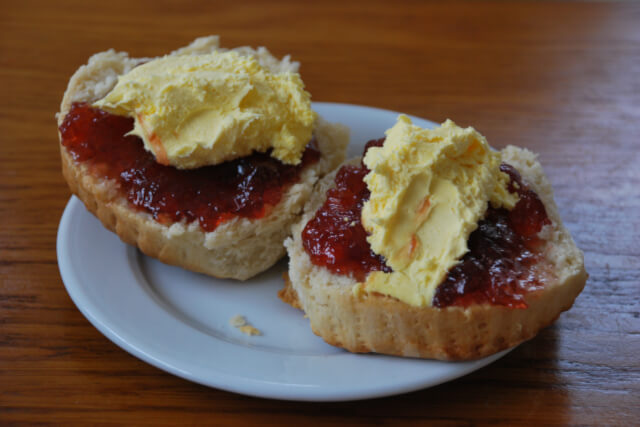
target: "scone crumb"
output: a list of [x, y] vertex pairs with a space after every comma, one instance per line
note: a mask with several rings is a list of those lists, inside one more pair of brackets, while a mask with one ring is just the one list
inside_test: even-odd
[[261, 331], [248, 323], [245, 317], [241, 315], [235, 315], [230, 319], [229, 323], [238, 329], [243, 333], [251, 336], [262, 335]]
[[251, 336], [262, 335], [261, 331], [254, 327], [250, 325], [245, 325], [238, 328], [241, 332], [247, 335]]
[[232, 317], [229, 322], [232, 326], [236, 327], [240, 327], [245, 325], [247, 324], [246, 321], [245, 317], [240, 315], [236, 315]]

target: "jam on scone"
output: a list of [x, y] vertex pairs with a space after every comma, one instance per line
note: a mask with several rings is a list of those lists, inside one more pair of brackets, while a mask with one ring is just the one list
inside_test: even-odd
[[279, 203], [285, 191], [298, 180], [304, 168], [317, 162], [321, 156], [313, 140], [308, 145], [298, 165], [287, 165], [265, 153], [258, 153], [219, 164], [192, 169], [179, 169], [159, 164], [151, 153], [145, 150], [142, 142], [138, 136], [129, 134], [133, 128], [133, 119], [115, 115], [83, 103], [74, 103], [60, 127], [61, 143], [72, 155], [74, 160], [87, 165], [91, 173], [100, 178], [115, 180], [121, 193], [135, 209], [151, 214], [156, 221], [166, 225], [183, 221], [187, 223], [197, 221], [205, 232], [213, 231], [223, 222], [235, 217], [241, 217], [253, 219], [262, 218], [271, 208]]
[[[518, 172], [510, 165], [503, 163], [500, 168], [510, 176], [509, 188], [518, 193], [520, 198], [512, 210], [488, 208], [485, 215], [468, 239], [469, 252], [452, 268], [437, 289], [433, 301], [435, 307], [445, 307], [450, 305], [467, 306], [471, 304], [487, 303], [515, 308], [527, 308], [522, 295], [543, 286], [544, 259], [538, 252], [540, 242], [537, 237], [543, 226], [550, 223], [544, 207], [537, 194], [526, 186]], [[359, 281], [364, 281], [368, 273], [375, 271], [391, 272], [383, 257], [372, 252], [361, 219], [362, 206], [369, 198], [370, 192], [362, 179], [369, 171], [365, 165], [343, 165], [335, 176], [335, 186], [327, 192], [327, 199], [307, 224], [302, 233], [303, 245], [313, 264], [326, 268], [335, 274], [348, 274]], [[384, 138], [366, 143], [363, 156], [371, 146], [382, 146]]]
[[299, 64], [288, 57], [277, 59], [264, 48], [221, 49], [217, 35], [197, 39], [188, 46], [158, 58], [132, 58], [125, 52], [106, 51], [95, 54], [70, 79], [57, 119], [63, 174], [71, 190], [102, 223], [125, 242], [166, 263], [219, 278], [248, 279], [274, 265], [285, 253], [283, 242], [311, 194], [316, 181], [342, 162], [348, 140], [348, 129], [342, 125], [325, 122], [312, 108], [311, 99], [298, 72]]
[[549, 184], [533, 152], [510, 146], [500, 151], [492, 150], [485, 138], [472, 128], [461, 128], [449, 120], [432, 129], [419, 128], [402, 114], [384, 138], [367, 142], [361, 161], [348, 161], [335, 174], [319, 181], [317, 194], [307, 204], [302, 220], [293, 226], [293, 236], [285, 241], [290, 260], [284, 288], [278, 293], [282, 300], [304, 311], [314, 332], [328, 343], [352, 351], [449, 360], [477, 359], [516, 345], [531, 338], [571, 306], [587, 280], [583, 258], [558, 215]]

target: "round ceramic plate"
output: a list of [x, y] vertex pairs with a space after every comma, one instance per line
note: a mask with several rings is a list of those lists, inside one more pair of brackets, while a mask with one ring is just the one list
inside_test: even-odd
[[[312, 333], [308, 321], [301, 312], [280, 301], [276, 293], [283, 286], [282, 274], [286, 269], [286, 259], [264, 273], [246, 282], [216, 279], [164, 264], [142, 254], [135, 248], [123, 243], [86, 210], [78, 198], [72, 197], [64, 211], [58, 231], [57, 252], [60, 272], [68, 292], [79, 309], [94, 326], [117, 345], [137, 357], [167, 372], [204, 385], [248, 395], [279, 399], [315, 401], [335, 401], [371, 398], [407, 392], [432, 386], [460, 377], [484, 366], [503, 356], [504, 352], [473, 362], [453, 363], [369, 354], [365, 355], [352, 354], [327, 344]], [[326, 120], [344, 123], [352, 129], [348, 157], [360, 155], [367, 140], [381, 137], [395, 122], [399, 113], [360, 106], [315, 102], [314, 107]], [[230, 324], [230, 318], [240, 314], [262, 331], [262, 336], [246, 336]], [[433, 126], [432, 122], [412, 117], [417, 125]]]

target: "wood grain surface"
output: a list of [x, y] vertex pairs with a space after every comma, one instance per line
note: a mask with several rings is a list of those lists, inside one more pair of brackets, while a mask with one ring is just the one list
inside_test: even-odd
[[[275, 424], [367, 422], [389, 424], [427, 422], [440, 425], [631, 425], [640, 423], [640, 103], [640, 5], [620, 3], [480, 2], [461, 3], [383, 2], [266, 2], [148, 1], [41, 1], [3, 1], [0, 5], [0, 345], [0, 424], [23, 423], [90, 424], [108, 422], [123, 424]], [[462, 125], [474, 125], [495, 147], [517, 144], [537, 151], [554, 186], [561, 214], [585, 256], [590, 279], [572, 310], [562, 315], [557, 323], [491, 366], [442, 386], [395, 397], [348, 403], [298, 403], [257, 399], [199, 386], [153, 368], [115, 346], [88, 323], [67, 295], [58, 271], [55, 246], [58, 221], [70, 195], [60, 172], [55, 116], [69, 77], [93, 53], [114, 47], [137, 56], [155, 56], [184, 45], [197, 36], [220, 33], [224, 46], [266, 45], [277, 55], [291, 54], [302, 63], [302, 75], [314, 100], [353, 103], [398, 110], [437, 121], [451, 118]]]

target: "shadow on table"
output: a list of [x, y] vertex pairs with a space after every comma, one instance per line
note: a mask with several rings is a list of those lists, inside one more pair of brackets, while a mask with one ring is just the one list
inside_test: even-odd
[[486, 367], [463, 378], [435, 387], [405, 395], [361, 403], [368, 413], [372, 410], [380, 415], [400, 418], [425, 417], [453, 421], [481, 419], [497, 422], [501, 420], [540, 420], [541, 412], [553, 415], [553, 421], [561, 424], [567, 419], [561, 419], [569, 400], [567, 391], [560, 385], [557, 363], [558, 334], [554, 326], [545, 330], [534, 339], [521, 345], [501, 359]]
[[[550, 327], [541, 332], [536, 338], [519, 346], [503, 358], [480, 370], [460, 379], [428, 389], [398, 396], [354, 402], [324, 403], [281, 402], [291, 416], [315, 414], [314, 419], [350, 418], [361, 421], [391, 422], [427, 419], [456, 424], [481, 419], [492, 423], [521, 421], [535, 421], [547, 424], [566, 424], [569, 420], [570, 414], [567, 407], [570, 403], [568, 390], [563, 386], [557, 362], [558, 333], [555, 327]], [[393, 372], [380, 372], [379, 375], [393, 375]], [[283, 406], [277, 412], [282, 415]]]

